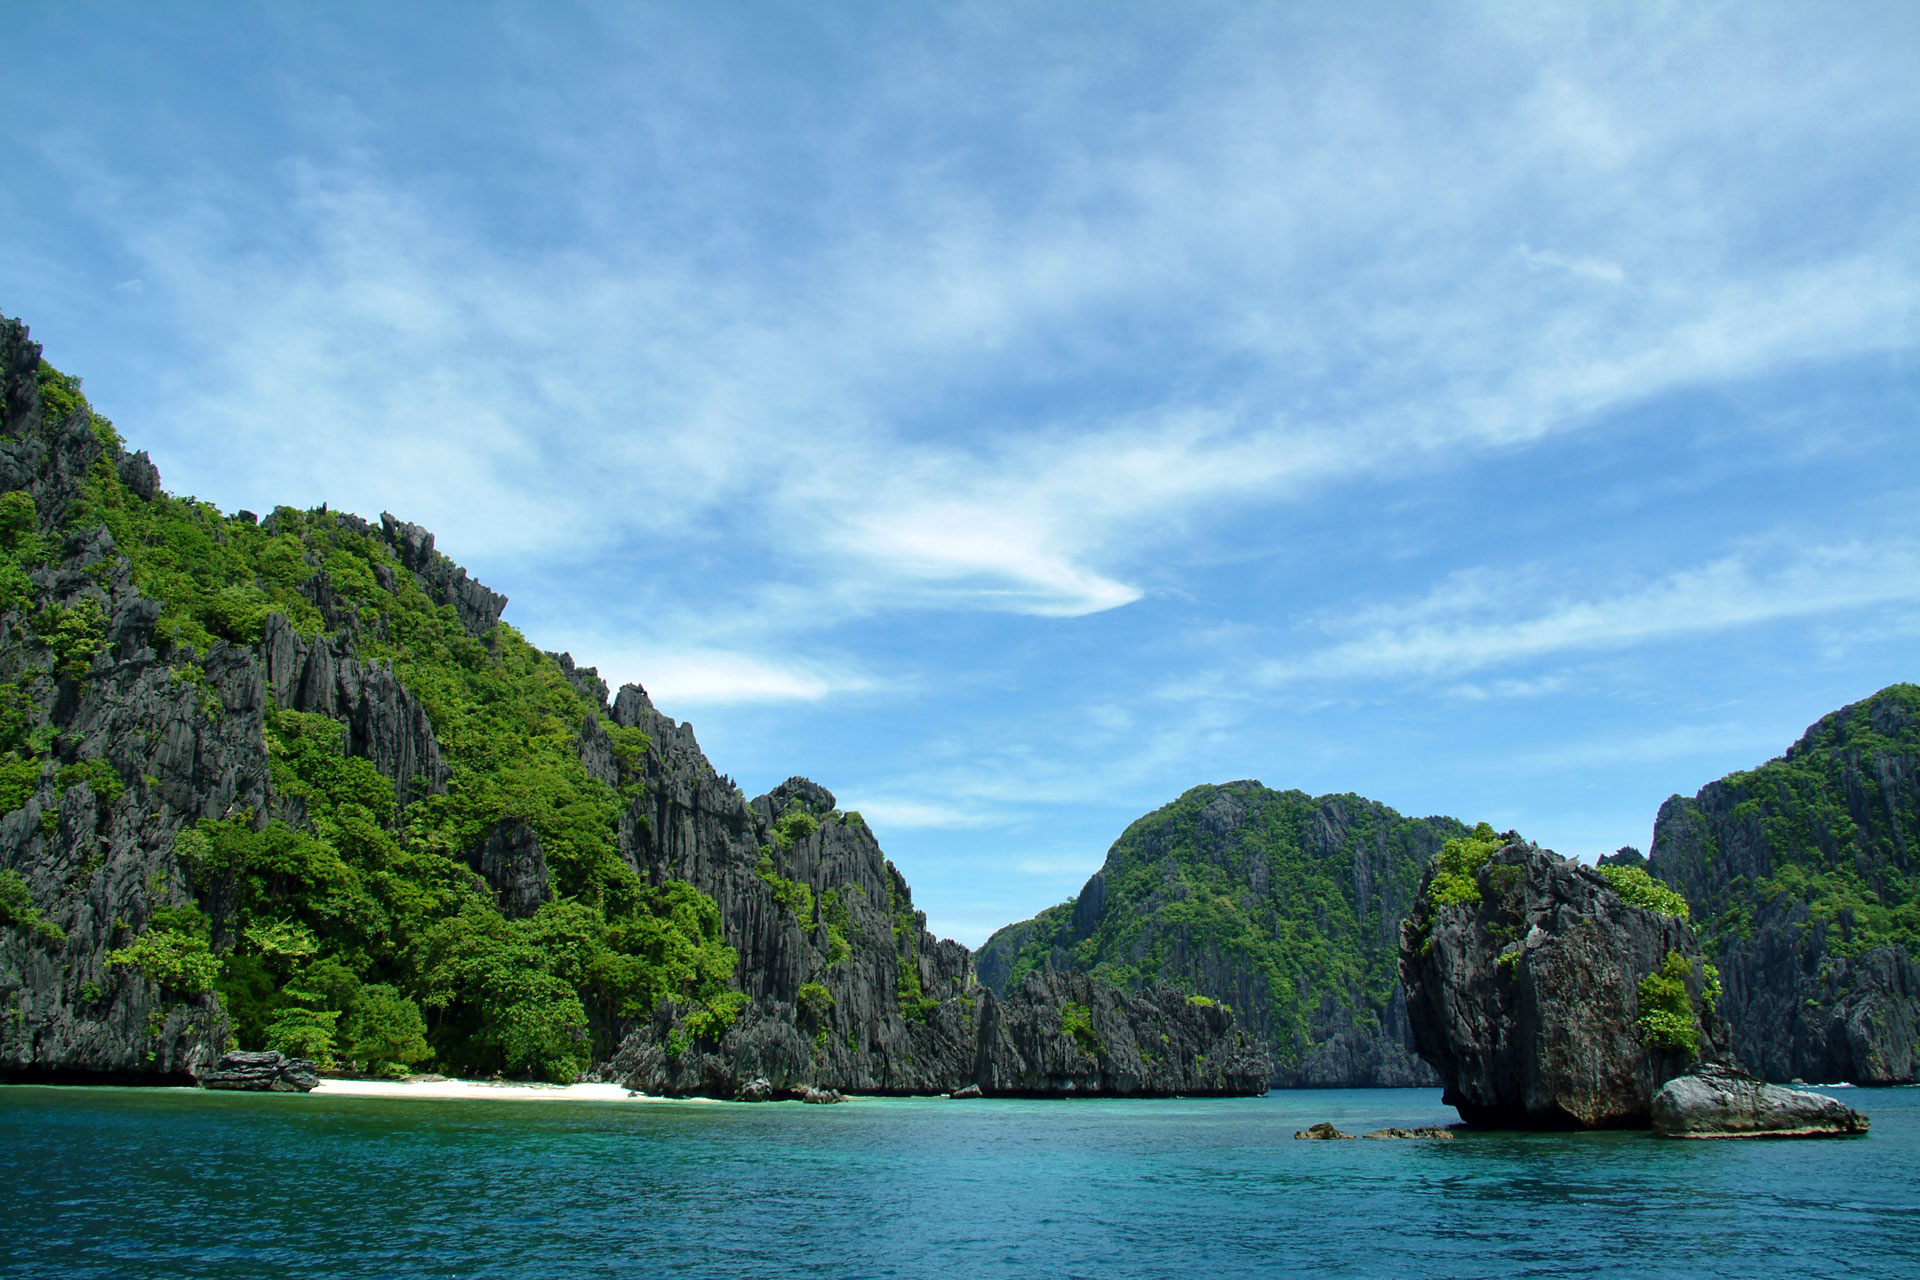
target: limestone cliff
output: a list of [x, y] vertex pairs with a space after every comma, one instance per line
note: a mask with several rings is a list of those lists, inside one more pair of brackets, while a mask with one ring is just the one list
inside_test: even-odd
[[976, 1083], [993, 1092], [1219, 1093], [1261, 1090], [1267, 1068], [1223, 1012], [1172, 997], [1037, 985], [1002, 1002], [979, 986], [966, 948], [933, 937], [871, 831], [821, 787], [798, 778], [751, 802], [708, 764], [689, 727], [660, 714], [636, 684], [609, 695], [594, 669], [534, 649], [500, 619], [507, 602], [438, 551], [426, 530], [386, 514], [378, 524], [328, 510], [225, 514], [165, 492], [150, 458], [130, 451], [13, 321], [0, 320], [0, 1011], [0, 1078], [182, 1082], [204, 1073], [230, 1043], [390, 1073], [418, 1065], [566, 1079], [586, 1069], [677, 1092], [731, 1094], [744, 1077], [876, 1093], [936, 1093]]
[[1734, 1049], [1747, 1065], [1768, 1079], [1893, 1084], [1920, 1081], [1920, 848], [1920, 686], [1903, 683], [1829, 714], [1814, 725], [1780, 759], [1711, 783], [1692, 798], [1674, 796], [1660, 808], [1648, 869], [1686, 895], [1722, 974]]

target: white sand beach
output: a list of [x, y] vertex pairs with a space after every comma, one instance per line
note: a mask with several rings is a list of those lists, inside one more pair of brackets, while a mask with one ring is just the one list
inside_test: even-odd
[[713, 1101], [708, 1099], [671, 1099], [635, 1093], [616, 1083], [580, 1083], [569, 1085], [453, 1079], [424, 1079], [399, 1081], [322, 1079], [313, 1091], [313, 1095], [423, 1099], [475, 1099], [545, 1101], [614, 1101], [648, 1103]]

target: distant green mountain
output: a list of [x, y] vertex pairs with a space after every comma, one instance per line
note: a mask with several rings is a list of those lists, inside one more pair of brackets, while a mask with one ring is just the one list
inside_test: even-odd
[[1396, 975], [1399, 929], [1427, 863], [1445, 840], [1467, 833], [1467, 825], [1448, 817], [1410, 818], [1356, 795], [1309, 796], [1242, 781], [1194, 788], [1172, 803], [1134, 822], [1111, 847], [1104, 864], [1076, 898], [997, 932], [975, 956], [981, 982], [999, 991], [1014, 988], [1035, 969], [1076, 969], [1130, 988], [1163, 979], [1199, 996], [1226, 1003], [1272, 1047], [1280, 1085], [1413, 1085], [1433, 1082], [1431, 1071], [1410, 1055], [1404, 998]]
[[1920, 814], [1920, 685], [1897, 684], [1821, 718], [1782, 757], [1707, 785], [1692, 799], [1674, 795], [1660, 809], [1647, 866], [1685, 895], [1723, 976], [1722, 1010], [1734, 1028], [1734, 1051], [1747, 1065], [1775, 1079], [1893, 1083], [1920, 1080]]

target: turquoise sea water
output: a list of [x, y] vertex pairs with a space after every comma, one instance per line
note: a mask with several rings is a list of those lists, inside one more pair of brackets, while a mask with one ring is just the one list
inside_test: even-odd
[[1864, 1140], [1674, 1143], [1639, 1134], [1463, 1134], [1456, 1142], [1294, 1142], [1292, 1132], [1324, 1118], [1348, 1130], [1450, 1122], [1434, 1091], [1307, 1091], [1219, 1102], [857, 1100], [842, 1105], [396, 1100], [0, 1086], [0, 1273], [9, 1277], [662, 1276], [982, 1277], [1499, 1276], [1920, 1276], [1920, 1090], [1843, 1091], [1875, 1124]]

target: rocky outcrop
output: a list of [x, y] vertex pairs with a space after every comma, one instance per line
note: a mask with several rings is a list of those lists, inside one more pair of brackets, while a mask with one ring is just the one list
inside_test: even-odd
[[1086, 1095], [1129, 1097], [1243, 1095], [1265, 1093], [1271, 1077], [1271, 1059], [1265, 1047], [1235, 1030], [1232, 1014], [1212, 1002], [1198, 1003], [1166, 984], [1131, 993], [1077, 973], [1037, 971], [1004, 1000], [983, 992], [973, 1081], [988, 1095], [1039, 1097]]
[[[1423, 867], [1444, 841], [1466, 830], [1450, 818], [1411, 819], [1358, 796], [1275, 792], [1253, 781], [1198, 787], [1128, 828], [1075, 899], [993, 934], [975, 958], [982, 983], [1002, 992], [1034, 969], [1137, 973], [1141, 985], [1161, 980], [1228, 1005], [1272, 1053], [1278, 1087], [1407, 1087], [1437, 1083], [1430, 1069], [1413, 1055], [1404, 994], [1395, 980], [1398, 931]], [[1307, 947], [1281, 952], [1245, 947], [1244, 936], [1309, 938], [1344, 962], [1336, 967], [1307, 961]], [[1181, 904], [1201, 892], [1234, 916], [1223, 927], [1208, 931]]]
[[1871, 1125], [1867, 1117], [1826, 1095], [1769, 1084], [1743, 1072], [1722, 1068], [1679, 1077], [1666, 1083], [1652, 1099], [1652, 1128], [1658, 1136], [1685, 1138], [1819, 1137], [1864, 1135]]
[[[1472, 1125], [1525, 1128], [1645, 1126], [1656, 1090], [1697, 1063], [1724, 1057], [1728, 1031], [1707, 997], [1708, 980], [1693, 931], [1684, 921], [1626, 902], [1601, 873], [1530, 844], [1515, 841], [1495, 851], [1475, 874], [1478, 900], [1436, 904], [1432, 898], [1435, 869], [1430, 867], [1402, 936], [1400, 964], [1416, 1048], [1444, 1082], [1443, 1100]], [[1641, 1024], [1641, 984], [1676, 954], [1682, 958], [1697, 1050], [1668, 1049]]]
[[285, 1092], [309, 1092], [319, 1084], [314, 1063], [305, 1059], [288, 1057], [276, 1051], [225, 1053], [215, 1066], [201, 1074], [198, 1083], [208, 1089]]
[[425, 707], [399, 683], [389, 664], [365, 664], [353, 655], [351, 637], [343, 635], [321, 637], [309, 642], [299, 635], [281, 614], [273, 613], [266, 617], [261, 648], [266, 677], [280, 708], [326, 715], [343, 723], [347, 753], [367, 758], [395, 782], [396, 805], [403, 810], [413, 799], [443, 792], [449, 775]]
[[483, 877], [494, 891], [503, 913], [511, 918], [523, 918], [533, 914], [551, 898], [547, 861], [537, 835], [521, 821], [508, 821], [500, 823], [469, 856], [469, 865]]
[[1295, 1132], [1294, 1136], [1295, 1140], [1317, 1140], [1321, 1141], [1340, 1140], [1352, 1140], [1354, 1136], [1340, 1130], [1330, 1122], [1318, 1122], [1307, 1129]]
[[1648, 863], [1651, 873], [1676, 887], [1691, 903], [1722, 975], [1734, 1050], [1742, 1061], [1769, 1080], [1807, 1079], [1881, 1085], [1920, 1082], [1920, 967], [1910, 946], [1863, 908], [1912, 901], [1920, 871], [1920, 686], [1896, 685], [1820, 719], [1779, 759], [1710, 784], [1692, 798], [1673, 796], [1660, 809]]
[[471, 635], [482, 636], [496, 624], [508, 601], [506, 596], [492, 591], [468, 575], [466, 570], [435, 550], [433, 534], [419, 525], [399, 520], [388, 512], [381, 515], [381, 530], [400, 563], [413, 574], [424, 592], [437, 603], [452, 606]]
[[1452, 1140], [1456, 1137], [1450, 1130], [1439, 1127], [1400, 1128], [1394, 1127], [1370, 1131], [1361, 1136], [1366, 1139], [1381, 1140]]

